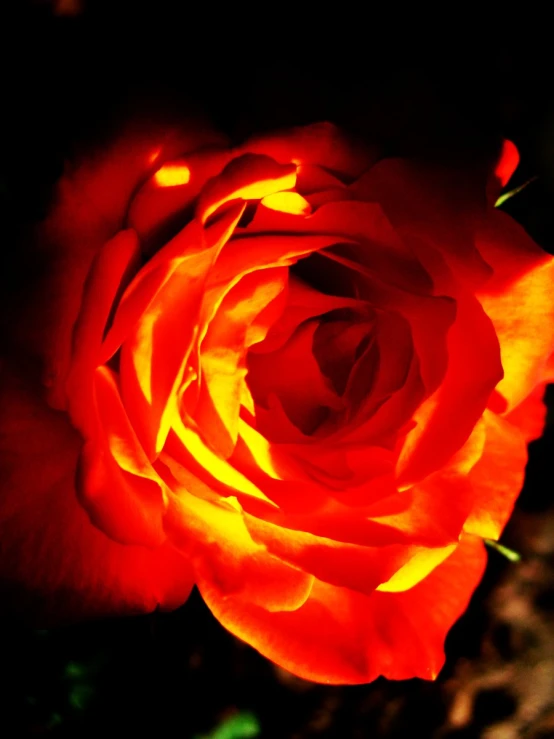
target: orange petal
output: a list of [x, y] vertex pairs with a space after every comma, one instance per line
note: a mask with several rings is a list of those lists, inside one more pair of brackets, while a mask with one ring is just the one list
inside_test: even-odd
[[241, 512], [233, 507], [233, 503], [224, 500], [216, 504], [182, 491], [178, 496], [172, 496], [165, 523], [168, 534], [174, 544], [191, 558], [198, 576], [206, 582], [224, 599], [232, 597], [247, 603], [253, 603], [269, 611], [285, 611], [294, 610], [303, 604], [311, 591], [313, 578], [274, 557], [252, 539], [244, 523]]
[[535, 387], [546, 379], [548, 359], [554, 348], [554, 257], [545, 253], [529, 238], [522, 228], [507, 215], [492, 209], [488, 219], [479, 236], [478, 244], [481, 252], [494, 271], [493, 278], [479, 291], [478, 296], [485, 311], [492, 321], [498, 336], [505, 376], [498, 385], [497, 390], [507, 402], [507, 408], [513, 408], [532, 392]]
[[55, 407], [63, 407], [65, 402], [63, 385], [70, 360], [72, 331], [80, 309], [83, 287], [96, 252], [124, 226], [125, 215], [134, 191], [153, 166], [150, 160], [153, 151], [158, 149], [160, 162], [183, 151], [192, 150], [219, 140], [205, 121], [201, 124], [190, 117], [177, 128], [163, 122], [155, 115], [147, 124], [143, 120], [123, 126], [120, 135], [96, 148], [77, 155], [68, 163], [56, 189], [50, 214], [38, 230], [24, 259], [25, 265], [41, 260], [40, 275], [25, 268], [22, 281], [13, 297], [14, 320], [8, 328], [17, 344], [41, 358], [44, 366], [44, 381], [51, 388], [50, 401]]
[[406, 590], [422, 579], [454, 550], [455, 542], [449, 546], [431, 549], [415, 546], [396, 544], [381, 546], [372, 546], [370, 541], [363, 545], [340, 542], [303, 531], [286, 529], [251, 516], [245, 515], [245, 522], [252, 538], [280, 559], [315, 576], [317, 580], [340, 587], [348, 588], [369, 595], [379, 586], [391, 590]]
[[139, 544], [147, 546], [158, 546], [166, 540], [162, 523], [165, 507], [165, 496], [162, 482], [148, 460], [130, 423], [122, 403], [114, 375], [104, 367], [97, 369], [94, 376], [94, 404], [89, 409], [89, 420], [82, 430], [85, 440], [79, 462], [77, 484], [79, 498], [94, 523], [111, 538], [123, 544]]
[[301, 215], [305, 216], [310, 214], [312, 209], [308, 201], [296, 192], [281, 192], [274, 193], [265, 197], [261, 200], [261, 204], [267, 208], [280, 212], [287, 213], [293, 215]]
[[377, 593], [367, 596], [345, 589], [315, 582], [309, 598], [300, 609], [287, 613], [270, 613], [262, 608], [244, 603], [234, 598], [223, 598], [207, 580], [200, 579], [199, 588], [206, 602], [218, 620], [228, 629], [284, 668], [305, 679], [332, 684], [355, 684], [369, 682], [380, 675], [393, 679], [406, 679], [414, 677], [435, 679], [444, 661], [443, 645], [448, 630], [467, 606], [471, 594], [482, 576], [485, 563], [484, 547], [480, 541], [469, 538], [462, 541], [453, 554], [418, 585], [403, 593]]
[[469, 473], [468, 478], [473, 490], [474, 502], [470, 516], [465, 526], [466, 531], [483, 538], [498, 539], [512, 511], [515, 501], [521, 490], [527, 459], [527, 448], [524, 436], [519, 429], [500, 416], [488, 410], [483, 415], [486, 432], [486, 438], [481, 458]]
[[28, 382], [25, 370], [19, 366], [10, 374], [6, 362], [3, 367], [0, 400], [0, 475], [4, 481], [0, 498], [0, 532], [3, 553], [0, 562], [0, 575], [3, 581], [5, 599], [19, 598], [41, 626], [61, 620], [153, 611], [157, 607], [174, 608], [185, 602], [193, 583], [190, 563], [176, 550], [166, 545], [155, 548], [118, 544], [93, 525], [84, 509], [78, 503], [74, 483], [77, 460], [82, 441], [62, 415], [49, 409], [40, 398], [37, 385]]
[[102, 361], [100, 351], [107, 323], [116, 299], [139, 266], [140, 250], [136, 233], [130, 229], [120, 232], [97, 252], [85, 284], [80, 313], [73, 334], [73, 350], [69, 375], [66, 382], [69, 410], [73, 423], [79, 428], [85, 423], [93, 401], [92, 392], [92, 380], [94, 371]]
[[[119, 324], [117, 313], [111, 330], [116, 335], [126, 329], [131, 331], [122, 345], [120, 363], [122, 396], [133, 426], [149, 458], [153, 459], [162, 447], [170, 427], [178, 388], [181, 383], [198, 331], [198, 319], [209, 271], [241, 215], [242, 207], [231, 209], [222, 220], [203, 233], [204, 244], [189, 242], [190, 233], [183, 234], [182, 255], [154, 272], [146, 270], [138, 275], [138, 285], [129, 302], [128, 316], [124, 316]], [[137, 326], [133, 326], [130, 316], [136, 315], [137, 308], [141, 310], [146, 302], [145, 308], [139, 313]], [[140, 295], [141, 288], [146, 284], [145, 297], [152, 296], [147, 303]], [[140, 296], [136, 305], [131, 303], [134, 294]]]
[[347, 201], [343, 199], [339, 202], [328, 202], [320, 206], [310, 217], [300, 218], [284, 213], [277, 213], [261, 204], [251, 222], [246, 229], [247, 233], [283, 232], [288, 235], [303, 233], [309, 234], [336, 235], [336, 243], [341, 243], [341, 253], [360, 266], [375, 273], [383, 282], [390, 283], [415, 293], [428, 294], [432, 289], [431, 278], [411, 249], [403, 241], [378, 203], [372, 202]]
[[209, 287], [219, 285], [226, 285], [238, 275], [245, 274], [255, 269], [282, 266], [289, 266], [297, 262], [301, 258], [315, 252], [326, 248], [336, 243], [336, 237], [332, 236], [307, 234], [303, 235], [289, 234], [284, 239], [282, 235], [269, 234], [252, 237], [235, 236], [221, 253], [210, 275]]
[[260, 200], [265, 197], [282, 190], [288, 190], [294, 187], [296, 182], [296, 166], [292, 164], [279, 164], [273, 159], [265, 155], [245, 154], [230, 162], [219, 175], [207, 183], [200, 196], [197, 208], [197, 217], [204, 224], [211, 215], [224, 204], [236, 199], [249, 200]]
[[505, 416], [506, 420], [511, 424], [517, 427], [522, 433], [527, 443], [542, 436], [546, 420], [547, 410], [544, 399], [546, 384], [539, 384], [531, 394], [510, 412]]
[[[180, 418], [176, 418], [160, 458], [170, 469], [180, 484], [188, 491], [188, 477], [196, 478], [206, 488], [200, 497], [217, 498], [234, 496], [245, 510], [250, 510], [253, 500], [263, 505], [265, 511], [276, 507], [251, 479], [212, 450], [204, 441], [193, 423], [184, 423]], [[208, 489], [212, 494], [206, 496]]]
[[270, 325], [254, 325], [256, 319], [266, 307], [282, 293], [286, 286], [287, 270], [283, 268], [274, 268], [259, 271], [246, 275], [225, 295], [200, 344], [201, 386], [197, 405], [193, 414], [208, 443], [222, 455], [228, 457], [232, 452], [238, 433], [238, 421], [241, 403], [241, 391], [245, 384], [247, 342], [262, 340]]
[[445, 349], [446, 335], [455, 319], [457, 307], [455, 300], [449, 296], [453, 291], [437, 291], [437, 295], [419, 294], [407, 287], [402, 288], [390, 283], [381, 273], [352, 258], [349, 252], [351, 245], [342, 245], [326, 250], [315, 257], [329, 259], [336, 271], [343, 267], [351, 271], [357, 294], [376, 308], [399, 313], [410, 325], [412, 330], [414, 345], [420, 361], [422, 377], [429, 391], [434, 388], [443, 377], [446, 365], [446, 356]]
[[454, 453], [458, 451], [467, 440], [486, 407], [491, 393], [502, 376], [498, 341], [492, 323], [472, 294], [464, 288], [452, 283], [447, 270], [439, 280], [440, 269], [438, 263], [434, 273], [437, 277], [437, 288], [456, 296], [458, 310], [456, 319], [448, 335], [448, 368], [444, 379], [438, 390], [420, 406], [414, 417], [417, 425], [408, 435], [399, 459], [398, 470], [400, 485], [406, 485], [443, 466]]
[[191, 152], [181, 159], [168, 161], [147, 180], [134, 197], [129, 207], [128, 224], [137, 231], [146, 252], [150, 254], [159, 241], [163, 241], [164, 235], [176, 225], [181, 226], [192, 216], [191, 207], [195, 200], [207, 181], [219, 173], [229, 161], [231, 154], [227, 149], [203, 149], [197, 152]]

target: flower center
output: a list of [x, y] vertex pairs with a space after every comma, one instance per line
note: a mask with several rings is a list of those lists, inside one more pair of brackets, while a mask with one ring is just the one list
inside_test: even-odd
[[290, 321], [290, 307], [286, 310], [263, 342], [254, 346], [247, 356], [248, 373], [246, 379], [256, 407], [256, 416], [259, 430], [270, 439], [281, 441], [287, 441], [287, 420], [292, 437], [299, 431], [306, 436], [326, 436], [341, 426], [351, 415], [354, 404], [369, 393], [373, 374], [368, 368], [368, 354], [377, 365], [378, 356], [372, 335], [374, 316], [370, 308], [360, 301], [360, 307], [349, 307], [334, 309], [301, 321], [279, 345], [275, 346], [275, 338]]

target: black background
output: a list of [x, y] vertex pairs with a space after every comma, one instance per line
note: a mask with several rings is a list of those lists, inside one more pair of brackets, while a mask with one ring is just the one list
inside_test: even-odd
[[[488, 23], [477, 17], [408, 19], [395, 8], [386, 21], [370, 6], [324, 8], [323, 4], [301, 12], [300, 6], [237, 6], [194, 8], [182, 5], [179, 13], [151, 0], [139, 11], [135, 3], [89, 2], [77, 16], [56, 15], [54, 3], [24, 4], [3, 10], [3, 149], [0, 161], [3, 275], [9, 279], [20, 242], [47, 211], [55, 181], [61, 175], [64, 161], [93, 143], [109, 139], [127, 115], [178, 117], [194, 103], [235, 141], [254, 131], [321, 120], [334, 121], [380, 145], [386, 153], [450, 159], [457, 165], [495, 156], [502, 136], [514, 139], [523, 157], [515, 185], [537, 174], [538, 179], [506, 206], [544, 248], [554, 252], [554, 94], [549, 39], [538, 32], [546, 20], [537, 17], [529, 29], [521, 16]], [[450, 676], [461, 657], [476, 657], [487, 619], [484, 599], [509, 565], [493, 551], [489, 569], [467, 613], [448, 636], [448, 662], [437, 684], [412, 681], [348, 688], [315, 687], [287, 677], [219, 627], [196, 594], [178, 612], [87, 624], [45, 632], [30, 630], [13, 617], [4, 619], [0, 633], [0, 666], [4, 687], [0, 695], [0, 735], [8, 737], [48, 735], [60, 737], [137, 734], [188, 737], [209, 732], [232, 711], [248, 710], [257, 716], [263, 737], [410, 736], [417, 727], [420, 736], [431, 736], [446, 712], [440, 684]], [[518, 507], [541, 514], [549, 509], [552, 486], [553, 425], [532, 447], [527, 479]], [[383, 713], [396, 703], [402, 706], [386, 729], [377, 729]]]

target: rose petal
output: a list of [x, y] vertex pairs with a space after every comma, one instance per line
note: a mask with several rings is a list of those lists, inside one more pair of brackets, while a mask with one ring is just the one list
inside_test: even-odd
[[[134, 190], [153, 166], [151, 153], [156, 152], [158, 163], [183, 151], [202, 147], [219, 139], [205, 122], [200, 124], [190, 117], [186, 124], [175, 127], [159, 122], [124, 126], [121, 135], [67, 165], [63, 176], [57, 186], [51, 211], [45, 222], [40, 225], [32, 241], [32, 251], [24, 262], [23, 283], [12, 300], [13, 315], [6, 327], [17, 346], [39, 357], [44, 364], [44, 381], [52, 390], [51, 401], [57, 408], [64, 403], [56, 393], [60, 386], [60, 378], [65, 378], [70, 360], [72, 330], [80, 310], [83, 286], [96, 252], [123, 227], [127, 207]], [[28, 271], [28, 259], [41, 265], [39, 272]]]
[[310, 214], [312, 209], [308, 201], [296, 192], [281, 192], [274, 193], [265, 197], [261, 200], [261, 204], [267, 208], [280, 212], [296, 215], [300, 215], [305, 216]]
[[489, 279], [491, 271], [475, 245], [475, 235], [477, 227], [486, 212], [485, 177], [480, 178], [479, 173], [459, 172], [452, 168], [442, 168], [419, 161], [414, 162], [404, 159], [384, 159], [365, 174], [351, 188], [358, 199], [379, 202], [391, 224], [401, 236], [411, 236], [438, 248], [458, 279], [473, 287]]
[[355, 684], [368, 682], [381, 675], [394, 679], [404, 679], [416, 676], [428, 679], [436, 677], [444, 661], [443, 644], [447, 631], [466, 608], [470, 596], [483, 573], [485, 558], [483, 544], [472, 537], [463, 540], [452, 555], [417, 586], [403, 593], [376, 593], [368, 596], [315, 581], [309, 598], [301, 608], [289, 613], [270, 613], [265, 609], [244, 603], [232, 597], [222, 598], [209, 581], [200, 578], [199, 587], [206, 602], [218, 620], [233, 633], [246, 641], [276, 663], [304, 679], [333, 684]]
[[236, 199], [249, 200], [259, 200], [274, 193], [293, 188], [296, 182], [296, 166], [292, 164], [278, 164], [273, 158], [263, 155], [245, 154], [232, 160], [217, 177], [212, 178], [206, 185], [201, 193], [196, 211], [198, 219], [204, 224], [211, 215], [224, 204]]
[[313, 578], [297, 569], [293, 568], [267, 552], [264, 547], [254, 542], [245, 526], [241, 512], [233, 507], [232, 502], [223, 501], [218, 505], [182, 491], [178, 496], [171, 496], [165, 523], [168, 534], [175, 545], [190, 556], [198, 576], [206, 582], [224, 599], [231, 597], [249, 603], [253, 603], [269, 611], [283, 611], [294, 610], [305, 602], [311, 590]]
[[317, 322], [308, 322], [299, 327], [286, 344], [276, 352], [250, 355], [248, 361], [248, 383], [256, 402], [267, 407], [269, 392], [276, 394], [288, 417], [304, 434], [311, 434], [326, 418], [332, 408], [336, 410], [343, 406], [343, 402], [333, 389], [329, 380], [322, 375], [320, 367], [312, 353], [313, 338], [317, 327]]
[[[188, 230], [176, 241], [182, 241], [182, 255], [171, 262], [165, 270], [140, 274], [138, 287], [130, 296], [139, 295], [137, 306], [128, 309], [129, 315], [146, 303], [136, 328], [127, 315], [122, 320], [122, 325], [133, 329], [122, 345], [120, 364], [122, 396], [130, 418], [139, 439], [149, 458], [153, 459], [162, 448], [171, 424], [176, 393], [181, 381], [198, 332], [198, 319], [209, 271], [243, 211], [240, 207], [232, 209], [222, 220], [203, 233], [204, 244], [191, 243]], [[145, 301], [139, 293], [146, 283]], [[118, 318], [117, 313], [112, 330], [115, 334]], [[147, 279], [154, 275], [153, 284]]]
[[204, 149], [197, 152], [191, 152], [177, 161], [188, 170], [189, 176], [188, 181], [168, 186], [163, 184], [163, 177], [164, 167], [175, 166], [175, 162], [166, 162], [161, 169], [155, 172], [135, 195], [129, 207], [128, 220], [129, 226], [137, 231], [144, 246], [145, 251], [149, 253], [153, 248], [148, 246], [163, 238], [164, 231], [171, 228], [173, 224], [179, 222], [182, 227], [185, 218], [189, 219], [191, 215], [190, 209], [207, 181], [220, 172], [230, 159], [231, 153], [225, 149]]
[[503, 213], [493, 210], [478, 237], [478, 245], [481, 253], [494, 270], [494, 276], [479, 290], [478, 297], [485, 311], [492, 321], [499, 339], [504, 376], [496, 389], [506, 401], [505, 407], [511, 409], [518, 405], [545, 377], [547, 361], [554, 347], [554, 258], [543, 251], [531, 240], [520, 226]]
[[[65, 382], [65, 387], [53, 388], [58, 398], [57, 406], [62, 405], [62, 398], [67, 394], [67, 401], [63, 405], [67, 405], [73, 424], [80, 428], [86, 423], [93, 401], [92, 393], [93, 375], [95, 370], [101, 362], [100, 351], [106, 326], [117, 295], [125, 287], [133, 273], [138, 268], [140, 251], [136, 233], [129, 229], [120, 232], [97, 252], [92, 264], [84, 288], [80, 313], [73, 332], [72, 353], [69, 374]], [[49, 400], [52, 404], [53, 397], [51, 393]]]
[[495, 176], [499, 182], [501, 187], [505, 187], [515, 171], [520, 161], [519, 153], [516, 146], [508, 139], [503, 140], [501, 152], [498, 160], [495, 166], [494, 173]]
[[62, 415], [49, 409], [40, 398], [38, 386], [27, 381], [27, 371], [20, 365], [10, 371], [6, 362], [3, 368], [0, 401], [0, 472], [3, 482], [0, 504], [0, 575], [9, 598], [26, 603], [26, 611], [43, 626], [66, 619], [153, 611], [156, 607], [175, 608], [186, 600], [193, 582], [189, 563], [180, 553], [167, 545], [155, 548], [119, 544], [95, 527], [77, 500], [74, 481], [81, 440]]
[[526, 441], [521, 431], [505, 419], [486, 409], [483, 416], [486, 432], [486, 438], [481, 458], [469, 473], [468, 480], [472, 487], [474, 502], [470, 516], [465, 526], [465, 530], [483, 538], [498, 539], [511, 513], [516, 499], [522, 487], [527, 459], [527, 450]]
[[408, 435], [399, 459], [398, 472], [400, 485], [407, 485], [444, 465], [448, 460], [467, 440], [486, 407], [490, 396], [503, 374], [497, 337], [493, 325], [474, 296], [461, 285], [455, 283], [450, 273], [437, 253], [433, 254], [418, 242], [425, 259], [435, 262], [429, 269], [435, 279], [437, 287], [454, 296], [457, 302], [457, 317], [449, 333], [447, 341], [448, 355], [448, 368], [443, 381], [435, 393], [422, 404], [414, 416], [417, 425]]
[[253, 335], [254, 321], [260, 314], [286, 287], [287, 270], [282, 268], [272, 268], [245, 275], [224, 297], [200, 344], [201, 387], [198, 402], [193, 415], [209, 444], [226, 458], [231, 454], [237, 437], [242, 388], [247, 370], [245, 357], [248, 349], [248, 341], [260, 341], [270, 326], [257, 324], [257, 336]]
[[95, 525], [113, 539], [123, 544], [139, 544], [147, 546], [158, 546], [164, 542], [163, 517], [165, 510], [164, 486], [142, 449], [123, 406], [113, 374], [104, 367], [95, 370], [93, 404], [89, 409], [90, 418], [82, 429], [85, 440], [78, 465], [77, 486], [79, 498]]
[[315, 165], [346, 179], [352, 179], [358, 176], [376, 161], [376, 152], [369, 149], [363, 141], [354, 141], [352, 137], [347, 137], [333, 124], [324, 122], [253, 137], [241, 147], [242, 151], [269, 155], [277, 161], [283, 163], [293, 162], [297, 165]]
[[345, 543], [306, 532], [284, 528], [245, 514], [245, 522], [252, 537], [280, 559], [313, 575], [320, 581], [370, 595], [376, 588], [396, 591], [408, 589], [425, 577], [455, 549], [455, 543], [448, 546], [431, 549], [419, 547], [415, 544], [406, 546], [398, 544], [376, 546]]
[[504, 418], [511, 424], [517, 427], [522, 433], [527, 443], [541, 437], [543, 432], [547, 415], [547, 408], [544, 399], [546, 384], [539, 384], [531, 394], [510, 412]]
[[301, 218], [288, 214], [277, 213], [261, 204], [247, 229], [247, 233], [279, 232], [288, 235], [302, 233], [336, 236], [336, 242], [349, 244], [341, 247], [341, 253], [362, 268], [374, 272], [383, 282], [391, 283], [411, 292], [425, 294], [431, 292], [432, 284], [429, 275], [408, 245], [402, 239], [393, 227], [379, 204], [374, 202], [347, 201], [343, 199], [339, 202], [328, 202], [322, 205], [310, 216]]

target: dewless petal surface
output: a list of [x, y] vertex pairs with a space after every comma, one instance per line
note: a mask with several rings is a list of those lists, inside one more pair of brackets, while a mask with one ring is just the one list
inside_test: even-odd
[[193, 575], [188, 561], [172, 547], [164, 545], [153, 548], [118, 543], [92, 523], [78, 500], [75, 485], [76, 466], [82, 443], [80, 438], [65, 418], [45, 405], [33, 384], [33, 376], [22, 365], [9, 367], [6, 362], [2, 368], [0, 402], [2, 424], [0, 438], [0, 471], [2, 482], [2, 502], [0, 508], [0, 578], [10, 601], [15, 600], [30, 618], [43, 625], [84, 617], [147, 612], [159, 607], [175, 608], [186, 599], [193, 584]]
[[200, 591], [211, 609], [224, 626], [278, 664], [305, 679], [334, 684], [352, 684], [368, 682], [382, 674], [392, 679], [404, 679], [416, 676], [430, 679], [437, 675], [444, 661], [443, 645], [447, 630], [466, 607], [472, 592], [482, 575], [485, 563], [484, 545], [477, 539], [469, 538], [461, 543], [453, 554], [415, 587], [403, 593], [376, 593], [366, 596], [344, 588], [339, 588], [316, 581], [308, 599], [302, 607], [291, 613], [273, 613], [253, 605], [248, 606], [233, 598], [222, 598], [210, 582], [199, 581]]

